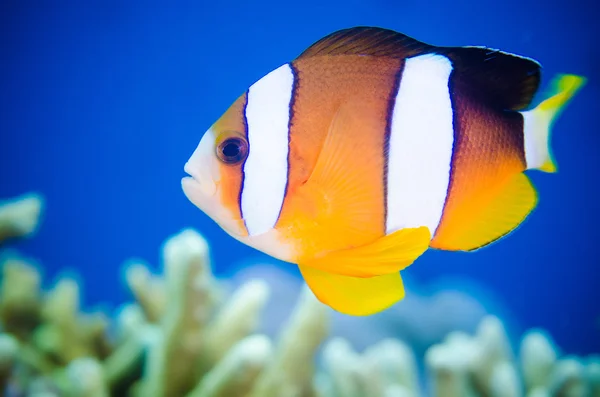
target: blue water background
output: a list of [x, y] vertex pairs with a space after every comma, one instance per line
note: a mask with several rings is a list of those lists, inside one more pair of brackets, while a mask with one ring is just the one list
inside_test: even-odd
[[360, 25], [385, 26], [437, 45], [485, 45], [533, 57], [543, 63], [544, 83], [557, 72], [585, 74], [590, 82], [565, 111], [554, 129], [553, 148], [561, 171], [557, 174], [530, 173], [540, 195], [540, 205], [517, 232], [478, 253], [429, 252], [409, 269], [410, 276], [424, 284], [441, 276], [467, 276], [490, 288], [502, 300], [521, 328], [541, 326], [549, 330], [563, 350], [574, 353], [600, 352], [600, 280], [598, 178], [600, 167], [599, 99], [600, 45], [599, 13], [592, 1], [576, 0], [565, 2], [522, 0], [479, 2], [434, 0], [304, 1], [151, 2], [106, 0], [102, 2], [28, 2], [0, 1], [0, 197], [6, 198], [34, 190], [48, 198], [43, 226], [37, 237], [16, 246], [41, 261], [50, 280], [66, 268], [82, 274], [86, 304], [105, 302], [116, 304], [130, 297], [122, 281], [121, 265], [126, 258], [141, 257], [157, 265], [160, 245], [165, 237], [189, 225], [200, 229], [212, 245], [217, 274], [225, 274], [248, 256], [264, 261], [267, 257], [234, 241], [184, 198], [180, 186], [184, 164], [204, 132], [251, 83], [279, 65], [290, 60], [316, 40], [337, 29]]

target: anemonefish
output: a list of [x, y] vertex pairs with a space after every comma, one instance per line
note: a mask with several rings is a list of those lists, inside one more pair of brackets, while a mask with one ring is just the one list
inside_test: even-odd
[[190, 175], [182, 180], [184, 195], [234, 238], [273, 257], [298, 265], [306, 282], [319, 300], [340, 312], [352, 315], [367, 315], [382, 311], [402, 299], [405, 293], [400, 272], [430, 248], [453, 251], [471, 251], [492, 243], [517, 228], [537, 204], [537, 192], [524, 172], [528, 170], [557, 171], [549, 145], [551, 126], [564, 106], [586, 81], [582, 76], [562, 75], [555, 78], [552, 90], [537, 107], [527, 110], [540, 83], [540, 64], [531, 59], [483, 47], [436, 47], [390, 30], [368, 27], [357, 27], [335, 32], [316, 42], [294, 60], [279, 67], [251, 85], [207, 131], [183, 169]]

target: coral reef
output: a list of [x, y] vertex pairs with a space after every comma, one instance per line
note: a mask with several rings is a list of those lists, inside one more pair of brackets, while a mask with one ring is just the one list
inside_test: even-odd
[[17, 237], [24, 237], [32, 235], [37, 229], [41, 212], [43, 208], [43, 199], [37, 194], [32, 193], [15, 198], [11, 200], [4, 201], [0, 201], [0, 242], [7, 239]]
[[[450, 332], [461, 331], [472, 334], [484, 317], [492, 313], [496, 315], [508, 312], [497, 299], [475, 283], [456, 279], [439, 280], [431, 285], [422, 285], [405, 275], [406, 296], [402, 303], [382, 312], [366, 317], [354, 317], [331, 311], [329, 316], [331, 324], [330, 334], [347, 339], [355, 349], [363, 350], [385, 338], [394, 337], [410, 345], [418, 356], [422, 357], [431, 345], [440, 341]], [[268, 264], [244, 263], [229, 271], [226, 280], [231, 289], [239, 288], [251, 279], [259, 278], [268, 284], [273, 298], [267, 301], [264, 310], [270, 314], [264, 317], [258, 330], [275, 338], [287, 318], [287, 314], [296, 301], [304, 283], [297, 270], [290, 266], [277, 266]]]
[[[429, 347], [423, 357], [399, 338], [383, 338], [358, 352], [349, 340], [332, 332], [332, 319], [336, 314], [319, 302], [305, 286], [301, 287], [296, 302], [275, 334], [261, 332], [261, 325], [271, 313], [265, 311], [268, 303], [278, 299], [276, 286], [262, 278], [248, 278], [230, 292], [228, 282], [214, 277], [211, 267], [209, 247], [201, 235], [193, 229], [185, 229], [167, 239], [162, 248], [162, 274], [152, 274], [146, 264], [138, 261], [126, 261], [126, 281], [135, 301], [122, 306], [113, 318], [101, 313], [88, 313], [81, 309], [79, 286], [74, 279], [62, 278], [49, 290], [42, 290], [40, 268], [23, 257], [6, 256], [1, 260], [2, 276], [0, 295], [0, 389], [8, 396], [40, 396], [227, 397], [415, 397], [425, 395], [444, 397], [487, 397], [600, 396], [600, 357], [581, 359], [561, 355], [549, 337], [543, 332], [532, 330], [521, 339], [519, 352], [513, 352], [502, 322], [495, 316], [484, 316], [473, 335], [462, 331], [452, 332]], [[31, 235], [37, 224], [41, 205], [23, 204], [18, 198], [0, 208], [0, 239]]]

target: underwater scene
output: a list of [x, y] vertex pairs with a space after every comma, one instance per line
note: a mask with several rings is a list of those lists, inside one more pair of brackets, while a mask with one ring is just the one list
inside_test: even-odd
[[592, 2], [389, 0], [274, 2], [24, 2], [4, 0], [0, 10], [0, 395], [18, 397], [600, 397], [600, 277], [598, 273], [600, 136], [594, 117], [600, 113], [600, 7]]

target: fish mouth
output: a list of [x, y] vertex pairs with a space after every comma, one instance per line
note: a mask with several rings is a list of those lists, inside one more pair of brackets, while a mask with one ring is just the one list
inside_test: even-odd
[[209, 176], [202, 172], [198, 172], [194, 166], [193, 168], [188, 161], [184, 167], [184, 172], [188, 175], [183, 177], [181, 181], [184, 192], [192, 202], [195, 202], [194, 198], [198, 193], [206, 197], [211, 197], [215, 195], [217, 190], [216, 185], [213, 180]]
[[184, 166], [184, 170], [185, 174], [188, 174], [182, 179], [191, 179], [197, 182], [196, 178], [194, 176], [189, 162], [185, 162], [187, 163]]
[[246, 235], [243, 220], [239, 219], [231, 218], [229, 213], [222, 208], [215, 196], [217, 189], [216, 185], [212, 179], [207, 179], [205, 175], [201, 173], [194, 173], [187, 164], [184, 170], [188, 175], [182, 178], [181, 183], [183, 191], [188, 200], [216, 222], [229, 234], [238, 240]]

